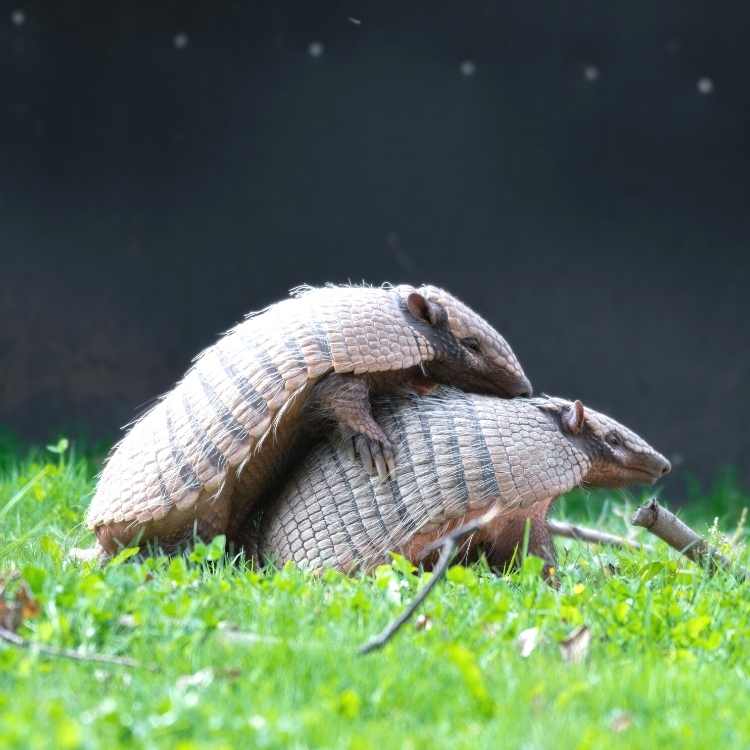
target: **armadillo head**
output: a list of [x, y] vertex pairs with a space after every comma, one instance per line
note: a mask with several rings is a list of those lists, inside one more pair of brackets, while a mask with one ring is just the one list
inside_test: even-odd
[[637, 434], [606, 415], [584, 407], [579, 400], [572, 402], [555, 398], [551, 400], [553, 410], [559, 418], [562, 430], [584, 455], [584, 465], [589, 464], [582, 483], [602, 487], [620, 487], [634, 483], [653, 483], [671, 471], [671, 463]]
[[398, 287], [407, 309], [419, 334], [427, 340], [429, 352], [422, 364], [429, 377], [437, 381], [475, 392], [492, 394], [506, 397], [531, 396], [533, 389], [510, 345], [488, 322], [451, 294], [437, 287], [426, 285], [415, 289], [411, 287]]

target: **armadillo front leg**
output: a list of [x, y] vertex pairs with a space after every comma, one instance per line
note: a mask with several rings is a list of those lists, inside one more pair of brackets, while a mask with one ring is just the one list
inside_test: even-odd
[[331, 373], [322, 380], [316, 387], [314, 396], [323, 412], [336, 422], [349, 448], [357, 453], [365, 468], [372, 475], [376, 473], [384, 480], [395, 469], [395, 456], [392, 444], [382, 429], [374, 419], [371, 408], [369, 387], [366, 381], [355, 376]]

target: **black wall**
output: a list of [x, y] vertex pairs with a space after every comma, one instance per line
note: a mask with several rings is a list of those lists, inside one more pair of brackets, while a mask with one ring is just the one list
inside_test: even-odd
[[484, 313], [510, 339], [538, 390], [582, 398], [640, 431], [686, 472], [710, 478], [721, 465], [734, 464], [750, 482], [748, 302], [750, 219], [748, 215], [750, 99], [747, 4], [724, 2], [302, 2], [137, 4], [111, 1], [11, 3], [0, 7], [0, 424], [38, 440], [60, 431], [107, 437], [180, 376], [194, 354], [247, 312], [280, 298], [293, 284], [348, 280], [433, 282], [447, 287]]

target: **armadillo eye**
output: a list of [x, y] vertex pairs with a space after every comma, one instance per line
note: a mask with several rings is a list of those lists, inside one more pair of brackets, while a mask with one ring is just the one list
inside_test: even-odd
[[606, 441], [610, 446], [615, 447], [619, 446], [622, 442], [616, 432], [609, 432], [605, 438]]
[[479, 341], [476, 337], [466, 337], [461, 339], [461, 343], [467, 348], [474, 352], [479, 353], [481, 352], [481, 349]]

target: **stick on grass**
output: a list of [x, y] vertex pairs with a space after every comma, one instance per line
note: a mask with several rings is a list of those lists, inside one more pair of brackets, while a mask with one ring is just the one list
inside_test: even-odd
[[62, 658], [82, 662], [93, 662], [103, 664], [109, 664], [133, 668], [145, 668], [142, 664], [129, 658], [95, 653], [89, 654], [84, 654], [71, 650], [52, 647], [32, 642], [5, 628], [0, 626], [0, 640], [10, 645], [27, 650], [35, 650], [44, 655], [56, 658]]
[[494, 506], [488, 512], [456, 529], [426, 547], [423, 553], [423, 558], [435, 550], [440, 548], [440, 555], [431, 577], [401, 614], [395, 619], [380, 633], [372, 638], [359, 649], [359, 654], [366, 654], [380, 649], [387, 644], [413, 615], [434, 587], [444, 576], [460, 542], [467, 536], [478, 530], [496, 518], [500, 512], [499, 506]]
[[750, 577], [750, 571], [734, 564], [720, 553], [704, 539], [671, 512], [659, 504], [655, 498], [636, 509], [631, 520], [632, 524], [646, 529], [691, 560], [704, 567], [712, 573], [719, 569], [726, 569], [735, 572], [743, 579]]
[[554, 535], [568, 538], [589, 543], [602, 544], [611, 546], [624, 547], [634, 549], [650, 549], [650, 547], [630, 539], [593, 528], [581, 526], [567, 522], [548, 520], [547, 523], [549, 531]]

